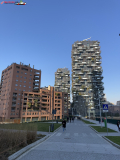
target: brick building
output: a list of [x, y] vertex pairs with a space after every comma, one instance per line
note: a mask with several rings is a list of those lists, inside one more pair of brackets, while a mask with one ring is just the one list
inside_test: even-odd
[[[29, 65], [24, 65], [21, 63], [19, 64], [13, 63], [4, 70], [2, 72], [0, 88], [0, 120], [10, 119], [14, 119], [19, 118], [24, 121], [25, 120], [37, 120], [35, 119], [41, 120], [46, 118], [47, 119], [51, 119], [52, 113], [52, 109], [56, 109], [57, 110], [55, 118], [57, 119], [61, 118], [65, 115], [67, 116], [68, 112], [64, 113], [63, 112], [65, 105], [68, 105], [68, 95], [67, 93], [59, 92], [54, 92], [54, 87], [50, 87], [50, 86], [46, 89], [40, 88], [41, 82], [41, 70], [37, 70], [33, 68], [30, 67], [30, 63]], [[65, 104], [64, 100], [64, 96], [66, 100], [67, 97], [67, 104]], [[60, 96], [58, 97], [54, 95], [58, 93]]]

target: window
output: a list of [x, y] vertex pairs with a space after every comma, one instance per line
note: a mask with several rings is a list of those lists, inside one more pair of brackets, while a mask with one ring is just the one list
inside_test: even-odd
[[32, 76], [32, 74], [29, 75]]
[[27, 86], [22, 86], [25, 87]]
[[19, 110], [19, 108], [16, 109]]
[[17, 88], [14, 89], [17, 90]]
[[28, 79], [26, 77], [23, 78]]
[[21, 95], [20, 93], [19, 95]]
[[22, 80], [19, 81], [22, 82]]
[[15, 86], [18, 86], [18, 84], [15, 84]]
[[21, 88], [21, 85], [20, 86]]
[[16, 72], [19, 73], [19, 71]]
[[15, 114], [18, 115], [18, 113]]
[[19, 106], [19, 103], [18, 104]]
[[22, 79], [22, 76], [21, 77]]
[[29, 80], [32, 80], [30, 77]]
[[23, 91], [25, 91], [24, 89]]
[[31, 84], [31, 82], [28, 83]]
[[18, 66], [16, 66], [16, 68], [21, 68]]
[[31, 86], [28, 87], [31, 88]]
[[23, 74], [23, 72], [20, 73]]
[[26, 81], [23, 82], [26, 83]]
[[20, 98], [17, 99], [20, 100]]
[[19, 77], [17, 74], [16, 77]]
[[25, 68], [24, 68], [21, 69], [27, 71], [29, 70]]
[[32, 71], [33, 70], [29, 71], [32, 72]]
[[25, 75], [27, 74], [26, 72]]
[[18, 81], [17, 78], [16, 81]]

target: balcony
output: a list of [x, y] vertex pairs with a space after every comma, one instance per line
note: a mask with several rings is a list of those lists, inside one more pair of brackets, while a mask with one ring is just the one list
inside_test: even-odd
[[13, 97], [17, 97], [17, 94], [13, 94]]
[[12, 104], [12, 107], [16, 107], [16, 104]]

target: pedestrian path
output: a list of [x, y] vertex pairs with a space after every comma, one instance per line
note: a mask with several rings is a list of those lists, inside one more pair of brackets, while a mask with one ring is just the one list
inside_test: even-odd
[[109, 160], [119, 160], [120, 158], [120, 151], [119, 149], [115, 147], [104, 139], [87, 125], [83, 122], [79, 120], [75, 120], [74, 123], [67, 123], [66, 125], [66, 129], [63, 133], [63, 129], [61, 128], [56, 132], [51, 135], [48, 139], [43, 142], [22, 155], [16, 160], [31, 160], [35, 159], [50, 160], [71, 160], [69, 159], [76, 160]]

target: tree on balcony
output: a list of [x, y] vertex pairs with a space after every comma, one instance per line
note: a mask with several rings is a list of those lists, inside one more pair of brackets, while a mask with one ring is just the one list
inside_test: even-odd
[[79, 80], [81, 80], [81, 76], [79, 76]]
[[92, 57], [91, 61], [94, 61], [94, 58]]
[[86, 88], [84, 87], [86, 86], [82, 85], [82, 89]]
[[82, 68], [81, 72], [84, 73], [84, 72]]
[[35, 107], [39, 106], [38, 105], [38, 99], [35, 99], [34, 102]]
[[55, 93], [56, 96], [58, 96], [58, 93]]
[[31, 103], [29, 102], [27, 102], [28, 108], [30, 108], [31, 107]]

